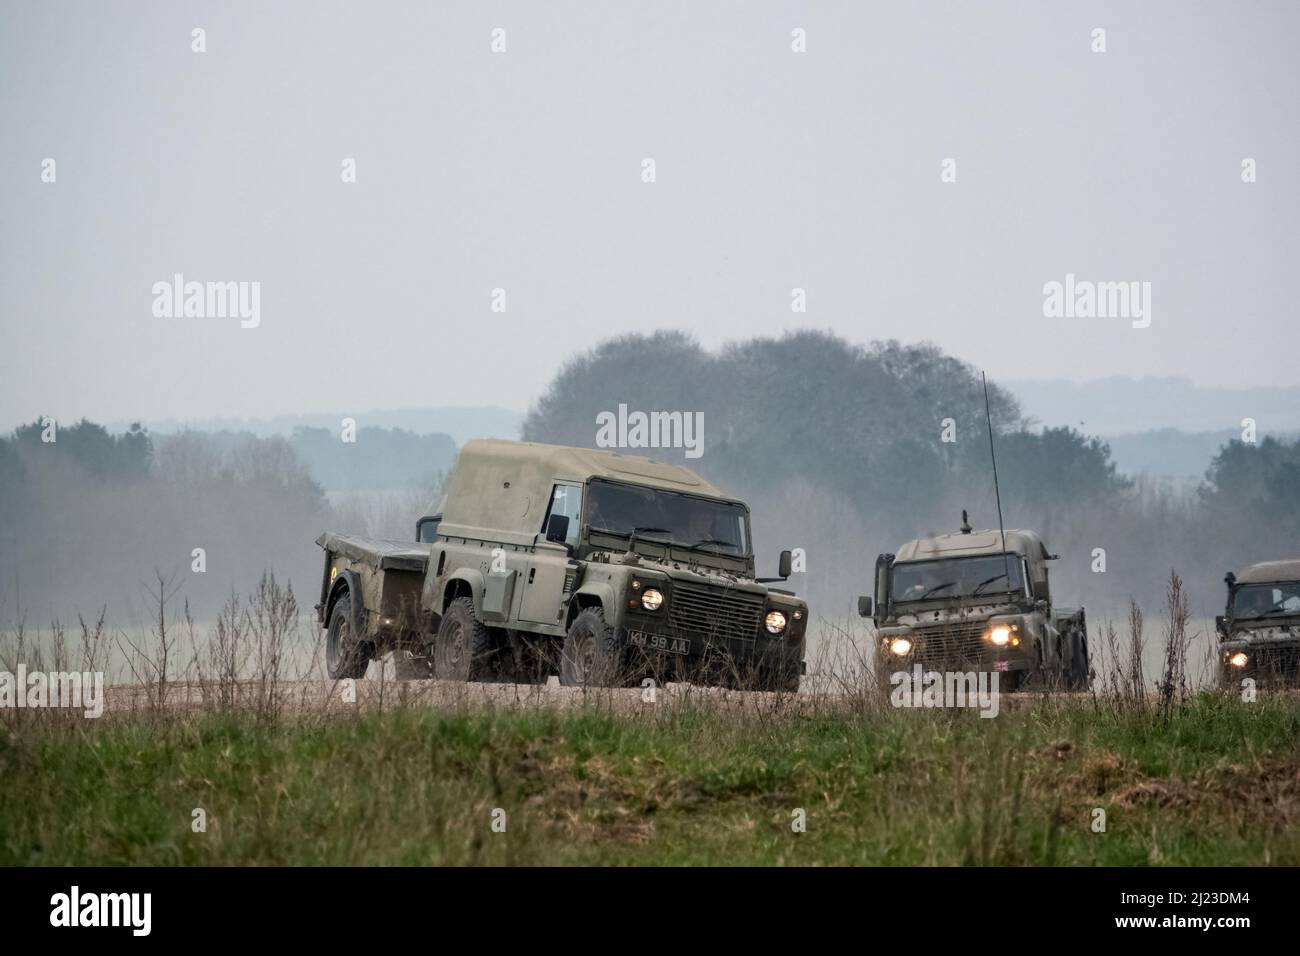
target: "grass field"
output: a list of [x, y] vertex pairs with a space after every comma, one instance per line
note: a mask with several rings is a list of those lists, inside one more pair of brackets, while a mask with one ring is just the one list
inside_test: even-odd
[[[33, 720], [0, 724], [0, 864], [1110, 864], [1300, 864], [1300, 699], [1262, 694], [1254, 704], [1206, 692], [1162, 713], [1155, 705], [1105, 699], [1029, 700], [987, 721], [970, 712], [897, 710], [863, 701], [831, 707], [728, 713], [705, 702], [622, 712], [598, 705], [561, 711], [400, 707], [380, 713], [258, 718], [254, 713], [180, 715], [141, 713], [97, 721]], [[1106, 811], [1105, 833], [1092, 830], [1096, 808]], [[194, 830], [195, 808], [206, 811], [206, 832]], [[793, 831], [800, 809], [807, 826]]]

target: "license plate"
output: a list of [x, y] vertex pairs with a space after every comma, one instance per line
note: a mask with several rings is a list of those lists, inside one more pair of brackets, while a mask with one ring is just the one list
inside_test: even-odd
[[1011, 668], [1010, 666], [1011, 662], [1007, 661], [997, 661], [993, 663], [992, 670], [995, 672], [1009, 672]]
[[686, 639], [645, 633], [637, 630], [630, 630], [628, 634], [629, 643], [633, 646], [679, 655], [686, 655], [690, 653], [690, 642]]

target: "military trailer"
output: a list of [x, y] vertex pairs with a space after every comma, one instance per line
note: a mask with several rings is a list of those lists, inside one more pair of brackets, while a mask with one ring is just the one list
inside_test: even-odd
[[1258, 563], [1226, 576], [1227, 598], [1225, 613], [1215, 618], [1220, 641], [1220, 680], [1225, 686], [1236, 685], [1246, 676], [1266, 684], [1294, 684], [1300, 674], [1300, 558]]
[[364, 676], [369, 661], [393, 651], [402, 676], [434, 676], [447, 679], [539, 681], [556, 672], [564, 685], [617, 686], [651, 677], [793, 691], [803, 671], [808, 606], [790, 591], [769, 586], [790, 576], [790, 551], [782, 552], [778, 578], [756, 577], [748, 508], [684, 467], [607, 451], [498, 440], [474, 440], [461, 450], [441, 506], [419, 520], [415, 542], [382, 541], [325, 533], [317, 541], [326, 554], [317, 616], [326, 633], [327, 668], [332, 678]]
[[971, 530], [964, 511], [961, 532], [908, 541], [894, 554], [881, 554], [876, 561], [874, 597], [859, 597], [859, 614], [873, 618], [877, 629], [875, 672], [881, 685], [888, 688], [890, 675], [899, 671], [912, 672], [918, 663], [926, 670], [1000, 672], [999, 688], [1004, 691], [1036, 686], [1086, 689], [1090, 677], [1085, 610], [1053, 606], [1047, 564], [1055, 559], [1034, 531], [1018, 529]]

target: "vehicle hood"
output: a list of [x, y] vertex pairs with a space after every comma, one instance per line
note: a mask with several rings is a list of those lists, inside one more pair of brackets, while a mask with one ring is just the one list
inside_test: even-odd
[[1263, 642], [1300, 640], [1300, 619], [1289, 618], [1282, 621], [1275, 619], [1244, 621], [1234, 621], [1232, 631], [1232, 639], [1253, 642]]
[[896, 609], [895, 617], [886, 623], [902, 627], [919, 627], [982, 621], [997, 616], [1025, 614], [1023, 610], [1013, 603], [1005, 602], [994, 602], [964, 606], [932, 607], [909, 607], [900, 611]]

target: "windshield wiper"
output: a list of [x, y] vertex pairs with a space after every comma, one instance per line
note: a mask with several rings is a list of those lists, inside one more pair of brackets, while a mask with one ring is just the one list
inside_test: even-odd
[[703, 539], [688, 546], [693, 549], [706, 545], [721, 546], [735, 549], [739, 547], [734, 542], [717, 539]]
[[650, 533], [664, 534], [671, 536], [672, 532], [666, 529], [655, 527], [646, 527], [638, 526], [633, 528], [629, 539], [628, 550], [632, 551], [637, 539], [638, 535]]
[[917, 598], [913, 600], [924, 600], [936, 591], [957, 585], [957, 581], [949, 581], [934, 586], [927, 590]]
[[1002, 572], [978, 584], [971, 592], [971, 596], [979, 595], [984, 587], [1002, 578], [1008, 577], [1007, 572]]

